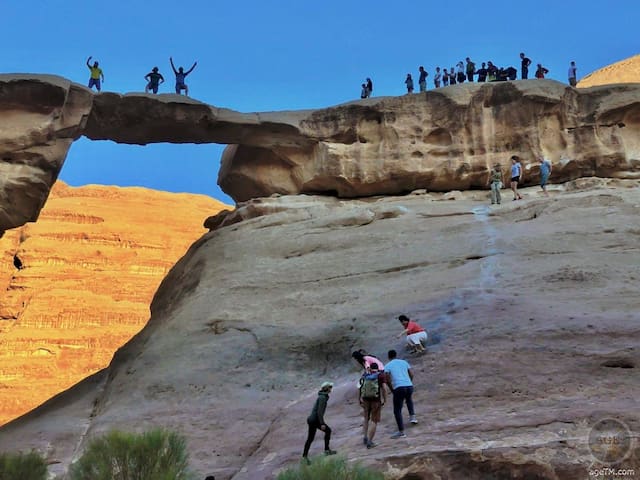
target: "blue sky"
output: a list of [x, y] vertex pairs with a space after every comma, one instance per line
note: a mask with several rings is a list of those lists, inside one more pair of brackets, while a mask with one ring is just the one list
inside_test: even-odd
[[[518, 65], [518, 53], [523, 50], [535, 63], [542, 62], [550, 71], [548, 77], [565, 82], [569, 60], [576, 60], [579, 77], [601, 67], [640, 52], [636, 21], [640, 18], [640, 1], [620, 0], [614, 3], [577, 1], [477, 0], [400, 2], [378, 1], [233, 0], [149, 1], [138, 0], [99, 2], [71, 0], [4, 0], [0, 32], [3, 49], [3, 72], [53, 73], [83, 84], [89, 79], [85, 62], [89, 54], [99, 61], [105, 75], [104, 90], [123, 92], [144, 91], [144, 75], [156, 65], [168, 80], [160, 89], [167, 93], [173, 89], [173, 77], [167, 58], [172, 55], [177, 65], [188, 67], [196, 60], [200, 63], [188, 80], [191, 96], [207, 103], [246, 112], [325, 107], [357, 98], [365, 76], [374, 80], [374, 95], [403, 95], [406, 72], [416, 76], [419, 64], [432, 73], [436, 66], [449, 67], [469, 56], [477, 63], [490, 60], [498, 66]], [[230, 202], [215, 184], [223, 145], [157, 145], [139, 147], [81, 139], [73, 145], [59, 178], [75, 186], [90, 183], [145, 186], [156, 189], [204, 193]]]

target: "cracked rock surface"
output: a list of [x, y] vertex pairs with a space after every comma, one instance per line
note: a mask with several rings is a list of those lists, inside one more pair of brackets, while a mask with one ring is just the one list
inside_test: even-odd
[[[349, 200], [311, 196], [286, 196], [239, 204], [238, 217], [210, 223], [213, 230], [195, 243], [164, 280], [153, 299], [151, 320], [141, 333], [119, 351], [108, 369], [86, 380], [39, 409], [0, 429], [0, 450], [36, 448], [47, 453], [51, 473], [61, 475], [91, 437], [112, 428], [143, 430], [160, 424], [185, 434], [195, 471], [202, 477], [212, 474], [221, 479], [249, 480], [272, 479], [279, 470], [297, 463], [306, 434], [306, 420], [319, 384], [328, 379], [336, 384], [325, 416], [334, 433], [331, 446], [351, 459], [377, 467], [395, 479], [584, 479], [595, 464], [587, 442], [593, 425], [603, 417], [623, 421], [636, 438], [620, 468], [640, 468], [638, 445], [640, 382], [637, 276], [640, 194], [636, 182], [586, 179], [553, 188], [551, 198], [540, 197], [536, 189], [524, 189], [525, 200], [488, 208], [486, 192], [462, 192], [458, 200], [428, 194]], [[407, 439], [390, 440], [395, 427], [390, 404], [384, 408], [374, 450], [363, 449], [355, 385], [360, 373], [349, 355], [355, 348], [364, 348], [384, 359], [389, 348], [396, 348], [413, 364], [418, 425], [407, 429]], [[414, 358], [404, 352], [396, 316], [404, 312], [429, 330], [428, 353]], [[321, 453], [321, 440], [317, 438], [311, 454]]]
[[467, 83], [400, 97], [378, 97], [317, 110], [243, 113], [208, 105], [187, 97], [169, 94], [160, 95], [104, 93], [98, 94], [59, 77], [36, 75], [0, 75], [0, 232], [35, 220], [59, 172], [72, 141], [83, 135], [89, 138], [141, 145], [158, 142], [229, 144], [223, 155], [217, 183], [237, 202], [278, 194], [326, 194], [343, 198], [402, 194], [418, 189], [441, 192], [485, 188], [490, 165], [501, 161], [506, 173], [508, 160], [513, 154], [520, 155], [525, 166], [524, 184], [537, 183], [537, 155], [545, 155], [554, 163], [554, 182], [563, 182], [587, 176], [629, 179], [640, 178], [640, 84], [627, 84], [575, 89], [551, 80], [480, 83]]

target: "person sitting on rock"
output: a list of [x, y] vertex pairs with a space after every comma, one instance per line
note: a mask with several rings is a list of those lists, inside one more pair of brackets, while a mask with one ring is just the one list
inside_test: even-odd
[[149, 90], [152, 90], [154, 94], [158, 93], [159, 84], [164, 82], [164, 78], [159, 72], [158, 67], [154, 67], [151, 72], [148, 73], [144, 78], [148, 82], [145, 88], [145, 93], [149, 93]]
[[377, 364], [380, 371], [384, 371], [384, 363], [374, 356], [367, 354], [366, 350], [361, 349], [352, 353], [352, 358], [363, 368], [365, 372], [369, 371], [372, 364], [375, 363]]
[[308, 457], [309, 450], [318, 429], [325, 433], [324, 439], [325, 455], [333, 455], [337, 452], [330, 449], [331, 428], [325, 423], [324, 416], [331, 391], [333, 387], [333, 383], [329, 382], [323, 382], [318, 393], [317, 399], [307, 420], [308, 428], [308, 435], [304, 446], [303, 455], [303, 459], [310, 464]]
[[427, 334], [425, 330], [414, 321], [410, 320], [406, 315], [400, 315], [398, 319], [405, 329], [398, 335], [399, 339], [402, 335], [406, 335], [407, 346], [410, 348], [412, 353], [421, 353], [425, 351], [423, 343], [426, 343], [427, 339]]
[[176, 94], [181, 94], [181, 91], [184, 90], [187, 97], [189, 93], [188, 87], [185, 82], [186, 77], [193, 71], [197, 64], [197, 60], [189, 70], [185, 72], [182, 66], [177, 70], [174, 65], [172, 57], [170, 57], [170, 63], [176, 78], [176, 82], [175, 87]]

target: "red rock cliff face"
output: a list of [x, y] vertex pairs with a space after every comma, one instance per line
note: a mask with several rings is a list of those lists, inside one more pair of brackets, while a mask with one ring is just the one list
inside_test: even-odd
[[49, 398], [108, 365], [114, 352], [140, 330], [149, 317], [149, 304], [161, 280], [192, 243], [204, 233], [203, 219], [225, 207], [222, 203], [206, 196], [168, 193], [139, 188], [123, 188], [96, 186], [73, 188], [57, 182], [37, 224], [30, 224], [8, 232], [0, 240], [0, 375], [0, 425], [30, 410]]

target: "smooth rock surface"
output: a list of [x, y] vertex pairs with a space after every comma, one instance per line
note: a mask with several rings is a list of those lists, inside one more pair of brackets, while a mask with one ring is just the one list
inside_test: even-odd
[[616, 84], [625, 83], [640, 83], [640, 55], [636, 55], [622, 60], [606, 66], [591, 73], [583, 77], [578, 83], [578, 88], [585, 88], [595, 86]]
[[[438, 194], [378, 198], [361, 201], [308, 196], [276, 197], [249, 204], [240, 218], [203, 236], [173, 268], [154, 296], [151, 320], [141, 332], [117, 353], [108, 370], [93, 376], [32, 413], [0, 429], [0, 450], [38, 448], [52, 460], [51, 473], [61, 475], [91, 437], [114, 427], [137, 431], [162, 424], [186, 435], [193, 465], [200, 477], [212, 474], [221, 479], [272, 479], [281, 468], [297, 464], [306, 433], [306, 420], [320, 382], [328, 379], [337, 383], [326, 414], [334, 433], [332, 446], [350, 459], [374, 466], [396, 479], [476, 480], [517, 478], [560, 479], [587, 478], [595, 464], [587, 442], [594, 423], [609, 416], [623, 421], [634, 434], [633, 449], [618, 467], [640, 469], [640, 415], [638, 257], [640, 190], [635, 182], [595, 178], [572, 186], [572, 191], [553, 185], [551, 198], [540, 197], [538, 189], [525, 189], [525, 201], [512, 202], [506, 190], [504, 205], [489, 208], [487, 198], [439, 201]], [[415, 403], [420, 423], [408, 430], [407, 440], [388, 439], [395, 428], [390, 406], [385, 407], [374, 450], [363, 449], [355, 387], [358, 371], [349, 353], [363, 347], [383, 358], [390, 347], [402, 352], [398, 313], [408, 314], [428, 329], [430, 341], [427, 355], [409, 358], [416, 373]], [[312, 454], [321, 453], [321, 439], [312, 446]]]

